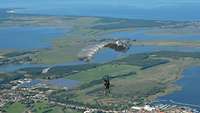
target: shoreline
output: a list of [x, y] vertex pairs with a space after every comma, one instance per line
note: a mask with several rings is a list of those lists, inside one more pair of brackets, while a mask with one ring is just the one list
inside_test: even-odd
[[[180, 72], [180, 73], [181, 74], [177, 75], [177, 79], [174, 80], [169, 83], [169, 87], [170, 85], [171, 87], [165, 89], [166, 92], [165, 93], [161, 92], [162, 93], [156, 93], [158, 94], [151, 96], [153, 97], [149, 96], [153, 99], [149, 100], [153, 102], [156, 101], [160, 101], [159, 97], [160, 99], [160, 97], [169, 95], [177, 91], [181, 91], [182, 90], [182, 86], [177, 84], [176, 82], [182, 79], [183, 78], [183, 74], [182, 76], [184, 70], [190, 67], [199, 66], [200, 66], [200, 62], [194, 62], [188, 65], [185, 65]], [[186, 106], [185, 105], [189, 107], [193, 107], [197, 108], [194, 106], [193, 105], [193, 104], [182, 103], [178, 105], [182, 105]], [[198, 104], [197, 107], [198, 105], [198, 107], [200, 111], [200, 107]], [[170, 100], [165, 100], [168, 101], [172, 101]], [[189, 105], [191, 106], [188, 106]]]

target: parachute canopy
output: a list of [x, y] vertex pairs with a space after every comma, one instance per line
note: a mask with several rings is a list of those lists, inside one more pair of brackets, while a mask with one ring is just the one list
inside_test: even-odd
[[101, 42], [97, 44], [95, 44], [86, 48], [85, 48], [80, 52], [78, 56], [79, 58], [79, 60], [86, 61], [90, 61], [96, 53], [100, 50], [104, 48], [110, 48], [116, 50], [114, 51], [125, 52], [129, 49], [130, 43], [129, 45], [129, 41], [125, 40], [107, 40], [102, 42]]

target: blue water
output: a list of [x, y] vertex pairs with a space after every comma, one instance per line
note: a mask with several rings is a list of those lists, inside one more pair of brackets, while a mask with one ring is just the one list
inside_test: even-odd
[[[200, 47], [190, 47], [172, 46], [131, 46], [129, 50], [126, 52], [117, 52], [111, 49], [106, 48], [99, 51], [93, 58], [90, 63], [105, 63], [113, 60], [118, 59], [125, 56], [132, 54], [146, 53], [162, 51], [170, 51], [187, 52], [200, 52]], [[50, 67], [59, 66], [74, 65], [85, 64], [85, 62], [80, 61], [76, 60], [78, 61], [68, 62], [66, 62], [62, 64], [47, 65], [41, 64], [22, 64], [10, 65], [0, 66], [0, 72], [13, 72], [19, 69], [29, 67], [45, 67], [43, 68]]]
[[5, 28], [0, 28], [0, 49], [23, 49], [21, 50], [28, 49], [34, 49], [43, 48], [47, 48], [51, 47], [51, 41], [49, 41], [55, 38], [58, 38], [64, 35], [64, 30], [58, 28], [46, 27], [3, 27]]
[[93, 63], [105, 63], [113, 60], [125, 55], [124, 53], [118, 52], [115, 51], [111, 49], [106, 48], [102, 50], [101, 50], [95, 55], [91, 61]]
[[146, 31], [142, 30], [138, 30], [140, 31], [126, 32], [116, 32], [104, 35], [103, 37], [111, 38], [112, 39], [129, 39], [144, 40], [169, 40], [182, 41], [180, 40], [191, 41], [198, 40], [199, 42], [200, 38], [200, 34], [149, 34], [144, 32]]
[[168, 95], [160, 98], [162, 100], [171, 100], [171, 102], [175, 103], [188, 105], [194, 107], [195, 107], [200, 110], [200, 92], [199, 88], [200, 84], [200, 66], [195, 66], [197, 67], [190, 67], [185, 70], [184, 71], [181, 79], [177, 81], [177, 84], [181, 86], [182, 88], [182, 90]]
[[0, 7], [1, 8], [17, 8], [16, 13], [42, 14], [61, 15], [66, 15], [89, 16], [101, 16], [106, 17], [127, 18], [152, 19], [175, 20], [196, 20], [200, 19], [200, 15], [197, 14], [200, 12], [200, 4], [199, 0], [150, 0], [98, 0], [58, 0], [34, 0], [30, 1], [26, 0], [1, 0]]
[[81, 83], [79, 81], [66, 79], [60, 78], [59, 79], [49, 80], [47, 84], [52, 85], [57, 87], [61, 87], [72, 88], [76, 87]]
[[8, 64], [10, 65], [6, 65], [0, 66], [0, 72], [13, 72], [20, 69], [25, 68], [38, 67], [44, 67], [44, 68], [50, 65], [35, 64]]
[[55, 79], [46, 81], [40, 80], [32, 80], [29, 82], [24, 83], [20, 85], [19, 86], [19, 87], [24, 88], [30, 88], [35, 86], [41, 83], [44, 84], [53, 86], [61, 88], [67, 87], [65, 88], [72, 88], [76, 87], [81, 83], [78, 81], [74, 80], [70, 80], [62, 78], [58, 78], [60, 79]]
[[3, 80], [4, 79], [0, 79], [0, 84]]
[[31, 82], [21, 84], [21, 85], [18, 86], [21, 88], [30, 88], [42, 82], [39, 80], [32, 80]]
[[111, 49], [109, 49], [107, 48], [100, 51], [95, 55], [91, 62], [98, 63], [103, 63], [111, 61], [128, 55], [133, 54], [146, 53], [162, 51], [170, 51], [187, 52], [200, 52], [200, 47], [190, 47], [174, 46], [131, 46], [129, 50], [126, 52], [117, 52]]
[[45, 64], [12, 64], [0, 66], [0, 72], [14, 72], [20, 69], [26, 68], [30, 68], [43, 67], [44, 69], [48, 67], [64, 66], [73, 65], [78, 65], [85, 64], [85, 62], [79, 61], [75, 61], [71, 62], [66, 62], [62, 64], [55, 64], [51, 65]]
[[143, 53], [155, 52], [162, 51], [170, 51], [185, 52], [200, 52], [200, 47], [191, 47], [175, 46], [131, 46], [131, 47], [126, 54], [130, 54]]

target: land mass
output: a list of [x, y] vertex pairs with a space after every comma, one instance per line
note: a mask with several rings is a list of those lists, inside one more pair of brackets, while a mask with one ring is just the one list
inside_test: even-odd
[[[162, 34], [180, 35], [184, 30], [184, 34], [198, 34], [200, 29], [200, 21], [169, 21], [147, 20], [136, 20], [94, 17], [70, 17], [62, 16], [58, 17], [54, 16], [28, 15], [8, 15], [7, 19], [0, 20], [0, 26], [4, 27], [41, 26], [43, 27], [52, 26], [61, 28], [67, 31], [63, 36], [52, 41], [52, 47], [43, 49], [21, 51], [19, 50], [1, 50], [0, 57], [0, 66], [26, 64], [41, 64], [44, 66], [37, 66], [21, 68], [11, 72], [0, 72], [0, 88], [1, 86], [0, 96], [2, 112], [9, 113], [30, 111], [34, 113], [50, 112], [54, 113], [55, 112], [61, 113], [70, 112], [77, 113], [87, 109], [97, 109], [103, 111], [109, 110], [118, 111], [126, 110], [135, 105], [143, 105], [146, 103], [150, 103], [154, 100], [159, 97], [180, 89], [180, 86], [175, 85], [176, 80], [180, 79], [182, 71], [187, 67], [195, 65], [200, 65], [200, 52], [166, 51], [157, 51], [142, 53], [133, 53], [127, 54], [107, 62], [99, 63], [88, 63], [72, 65], [58, 65], [67, 62], [77, 61], [79, 52], [84, 48], [98, 43], [102, 40], [109, 39], [120, 39], [124, 37], [109, 36], [115, 32], [134, 32], [140, 30], [145, 34]], [[177, 40], [135, 40], [135, 36], [127, 39], [131, 42], [131, 46], [148, 46], [169, 47], [173, 46], [178, 47], [199, 47], [200, 45], [199, 41], [185, 40], [175, 41]], [[104, 95], [103, 77], [109, 76], [111, 83], [111, 91], [109, 95]], [[58, 83], [54, 83], [54, 80], [58, 80], [59, 83], [61, 79], [64, 80], [73, 80], [78, 82], [77, 87], [70, 88]], [[27, 87], [23, 87], [23, 83], [30, 83]], [[34, 83], [31, 82], [35, 79]]]

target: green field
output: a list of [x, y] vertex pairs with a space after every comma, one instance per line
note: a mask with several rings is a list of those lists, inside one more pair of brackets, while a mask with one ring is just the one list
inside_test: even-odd
[[4, 109], [6, 113], [23, 113], [24, 112], [26, 108], [25, 105], [24, 105], [19, 102], [16, 102], [12, 104], [6, 105], [5, 109]]
[[78, 80], [82, 82], [83, 83], [88, 83], [92, 81], [93, 80], [97, 80], [102, 78], [107, 75], [108, 76], [115, 76], [125, 73], [137, 71], [139, 68], [139, 67], [128, 65], [123, 65], [113, 64], [110, 64], [101, 66], [98, 67], [93, 69], [89, 69], [85, 71], [81, 71], [80, 73], [75, 74], [65, 78], [69, 79]]
[[28, 107], [27, 107], [23, 104], [19, 102], [14, 102], [16, 103], [6, 105], [5, 109], [4, 107], [4, 112], [7, 113], [23, 113], [29, 111], [31, 111], [33, 113], [81, 113], [74, 110], [69, 109], [64, 107], [53, 105], [48, 104], [48, 102], [46, 101], [40, 101], [42, 102], [38, 102], [34, 103], [32, 108]]
[[81, 113], [74, 110], [69, 109], [64, 107], [53, 105], [48, 104], [48, 102], [46, 101], [39, 101], [41, 102], [37, 102], [35, 103], [33, 108], [32, 109], [33, 113]]

